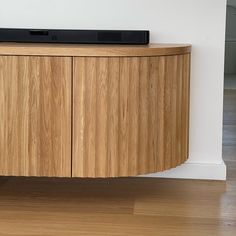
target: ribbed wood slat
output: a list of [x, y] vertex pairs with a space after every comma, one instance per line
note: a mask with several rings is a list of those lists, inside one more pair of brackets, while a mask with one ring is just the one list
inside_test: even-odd
[[17, 176], [58, 176], [71, 177], [71, 76], [71, 67], [72, 59], [68, 58], [48, 57], [0, 56], [0, 175]]
[[139, 138], [138, 151], [139, 155], [138, 160], [138, 168], [141, 173], [145, 172], [149, 165], [148, 159], [149, 155], [148, 150], [148, 140], [149, 132], [148, 128], [149, 128], [148, 122], [149, 116], [149, 67], [149, 59], [148, 57], [144, 57], [140, 60], [139, 77], [140, 75], [139, 82], [139, 128], [138, 126], [139, 132], [139, 136], [142, 138]]
[[183, 66], [183, 87], [182, 96], [183, 106], [184, 106], [182, 110], [184, 112], [182, 122], [184, 123], [182, 124], [184, 128], [183, 138], [184, 139], [182, 144], [184, 149], [183, 154], [183, 158], [187, 155], [188, 157], [189, 153], [189, 120], [190, 98], [190, 66], [186, 67], [185, 65], [187, 64], [188, 66], [190, 63], [190, 54], [188, 54], [184, 56], [183, 61], [184, 59]]
[[119, 167], [119, 115], [118, 117], [119, 111], [119, 93], [120, 73], [119, 75], [120, 69], [120, 63], [119, 58], [109, 58], [108, 65], [109, 66], [108, 73], [108, 89], [109, 93], [108, 102], [108, 109], [107, 113], [108, 117], [108, 121], [109, 127], [107, 127], [107, 156], [107, 175], [110, 176], [118, 176], [119, 172], [118, 165]]
[[161, 171], [177, 166], [187, 160], [188, 156], [189, 88], [189, 79], [190, 57], [189, 53], [184, 55], [148, 57], [78, 57], [74, 58], [73, 95], [73, 134], [72, 177], [105, 177], [130, 176]]

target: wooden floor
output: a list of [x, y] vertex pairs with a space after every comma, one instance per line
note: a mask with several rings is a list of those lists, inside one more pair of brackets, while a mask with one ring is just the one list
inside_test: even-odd
[[107, 236], [132, 236], [194, 236], [236, 235], [236, 92], [226, 91], [225, 98], [224, 145], [224, 155], [228, 168], [228, 182], [219, 181], [175, 180], [139, 178], [100, 180], [65, 179], [21, 178], [0, 178], [0, 236], [39, 236], [43, 235], [50, 236]]

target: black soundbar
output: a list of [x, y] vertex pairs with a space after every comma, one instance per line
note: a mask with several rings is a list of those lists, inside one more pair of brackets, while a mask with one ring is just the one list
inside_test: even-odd
[[0, 42], [8, 42], [31, 43], [57, 43], [92, 44], [127, 44], [144, 45], [149, 43], [149, 31], [135, 30], [84, 30], [46, 29], [20, 29], [0, 28]]

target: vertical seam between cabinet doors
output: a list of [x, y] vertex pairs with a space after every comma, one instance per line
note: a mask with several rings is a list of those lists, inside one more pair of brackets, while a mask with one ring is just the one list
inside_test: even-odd
[[74, 149], [73, 151], [74, 144], [73, 146], [74, 136], [73, 128], [74, 124], [74, 57], [71, 57], [71, 152], [70, 150], [71, 154], [71, 158], [70, 156], [71, 164], [71, 168], [70, 173], [71, 171], [71, 176], [70, 176], [72, 179], [73, 175], [73, 153]]

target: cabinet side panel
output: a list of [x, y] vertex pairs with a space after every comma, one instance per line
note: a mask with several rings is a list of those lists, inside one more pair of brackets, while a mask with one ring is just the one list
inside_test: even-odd
[[19, 176], [71, 176], [71, 58], [42, 57], [4, 56], [0, 56], [0, 89], [1, 93], [0, 102], [1, 125], [0, 150], [0, 175]]

